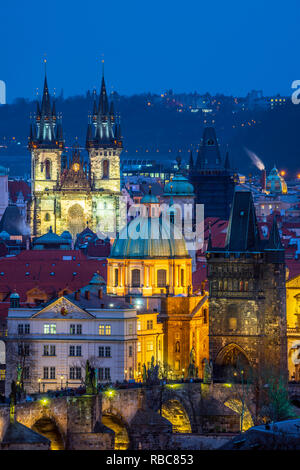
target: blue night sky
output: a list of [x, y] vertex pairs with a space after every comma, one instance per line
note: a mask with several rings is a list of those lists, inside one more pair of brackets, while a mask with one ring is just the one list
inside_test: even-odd
[[47, 71], [50, 89], [56, 88], [58, 93], [63, 88], [65, 96], [84, 93], [88, 89], [100, 86], [101, 58], [103, 53], [105, 60], [105, 75], [109, 91], [114, 89], [123, 94], [150, 92], [160, 93], [170, 88], [177, 92], [217, 92], [242, 96], [252, 89], [262, 89], [267, 96], [276, 93], [291, 95], [291, 82], [300, 78], [298, 51], [300, 1], [226, 0], [187, 0], [183, 1], [173, 0], [94, 0], [80, 1], [54, 0], [47, 2], [32, 0], [1, 1], [0, 14], [0, 78], [7, 83], [7, 98], [9, 102], [20, 96], [33, 98], [37, 87], [41, 88], [43, 79], [43, 56], [47, 55]]

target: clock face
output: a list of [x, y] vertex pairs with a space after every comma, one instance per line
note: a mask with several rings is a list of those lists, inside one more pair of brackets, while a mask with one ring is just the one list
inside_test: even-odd
[[78, 163], [74, 163], [73, 166], [73, 170], [76, 172], [78, 172], [80, 168], [80, 165]]

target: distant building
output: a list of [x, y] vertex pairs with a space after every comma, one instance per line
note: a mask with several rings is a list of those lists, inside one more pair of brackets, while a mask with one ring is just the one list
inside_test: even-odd
[[209, 127], [204, 129], [203, 137], [201, 142], [196, 161], [195, 163], [191, 155], [189, 171], [189, 179], [193, 185], [196, 196], [195, 201], [198, 204], [204, 204], [204, 217], [217, 217], [223, 219], [228, 219], [232, 202], [235, 184], [232, 170], [230, 168], [228, 153], [223, 162], [221, 158], [219, 147], [214, 128]]
[[34, 239], [32, 243], [33, 247], [33, 250], [70, 250], [72, 247], [72, 238], [71, 234], [67, 231], [63, 232], [61, 236], [58, 235], [52, 231], [52, 226], [47, 233]]
[[277, 169], [275, 165], [274, 167], [271, 171], [266, 180], [266, 190], [270, 192], [272, 194], [287, 194], [288, 190], [287, 185], [282, 175], [280, 175], [278, 170]]

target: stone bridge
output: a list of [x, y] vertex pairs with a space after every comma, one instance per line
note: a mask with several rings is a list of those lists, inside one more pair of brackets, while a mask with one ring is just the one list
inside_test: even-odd
[[[65, 397], [53, 398], [43, 397], [35, 402], [16, 405], [16, 420], [29, 428], [47, 436], [43, 429], [51, 424], [52, 434], [58, 436], [56, 440], [61, 444], [56, 448], [73, 449], [166, 449], [171, 447], [172, 433], [187, 433], [202, 434], [223, 432], [228, 433], [238, 432], [240, 427], [240, 417], [238, 412], [232, 404], [232, 400], [238, 400], [238, 393], [227, 384], [216, 384], [206, 385], [199, 383], [167, 384], [163, 386], [148, 387], [132, 389], [109, 390], [96, 396]], [[0, 406], [0, 442], [2, 440], [9, 422], [9, 406]], [[251, 403], [249, 403], [250, 415], [253, 411]]]

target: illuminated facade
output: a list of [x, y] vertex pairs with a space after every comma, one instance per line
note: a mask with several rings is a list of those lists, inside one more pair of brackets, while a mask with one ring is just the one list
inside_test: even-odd
[[92, 231], [114, 232], [118, 227], [120, 184], [120, 154], [122, 150], [122, 144], [120, 126], [115, 123], [113, 104], [109, 106], [104, 79], [102, 78], [101, 92], [98, 107], [95, 102], [92, 121], [88, 126], [86, 144], [90, 160], [86, 163], [81, 156], [78, 146], [74, 151], [72, 157], [68, 160], [64, 152], [64, 144], [62, 126], [55, 109], [55, 102], [51, 105], [46, 76], [45, 78], [43, 96], [41, 104], [37, 102], [36, 122], [31, 127], [29, 142], [31, 153], [32, 199], [29, 210], [29, 216], [32, 236], [38, 236], [47, 232], [51, 226], [56, 234], [60, 234], [67, 229], [74, 237], [85, 228], [87, 220]]
[[288, 360], [289, 378], [300, 382], [300, 275], [299, 275], [289, 280], [286, 284], [287, 315], [287, 340]]
[[275, 165], [266, 180], [266, 189], [272, 194], [287, 194], [288, 190], [287, 185], [282, 175], [279, 172]]
[[159, 214], [158, 201], [155, 196], [149, 194], [142, 199], [145, 211], [140, 215], [132, 220], [127, 226], [122, 229], [112, 248], [108, 261], [107, 293], [119, 296], [132, 295], [153, 296], [187, 294], [192, 291], [192, 262], [183, 238], [174, 225], [166, 220]]
[[138, 380], [143, 379], [143, 365], [145, 364], [146, 368], [149, 369], [151, 365], [152, 357], [154, 358], [154, 363], [163, 363], [163, 327], [162, 323], [158, 322], [158, 316], [157, 312], [138, 312], [137, 315], [137, 371], [136, 375]]
[[[177, 379], [189, 377], [198, 377], [203, 378], [204, 364], [204, 360], [209, 358], [209, 344], [208, 333], [209, 319], [208, 296], [205, 291], [199, 296], [193, 295], [185, 297], [166, 297], [162, 299], [161, 306], [160, 320], [163, 324], [164, 342], [164, 353], [163, 351], [164, 362], [168, 364], [171, 370], [171, 377]], [[194, 370], [190, 370], [193, 363]]]
[[22, 360], [23, 368], [22, 372], [24, 387], [28, 393], [36, 393], [40, 391], [55, 390], [67, 387], [74, 388], [80, 387], [84, 382], [86, 361], [88, 360], [97, 370], [98, 383], [108, 383], [133, 378], [136, 365], [136, 310], [121, 303], [115, 306], [110, 303], [110, 299], [100, 298], [92, 292], [87, 295], [76, 298], [76, 294], [61, 297], [47, 304], [34, 308], [21, 308], [18, 301], [11, 302], [11, 307], [8, 313], [7, 360], [6, 369], [7, 373], [6, 388], [6, 396], [10, 394], [11, 380], [16, 380], [17, 366]]
[[143, 211], [123, 229], [114, 243], [108, 263], [107, 293], [116, 296], [126, 296], [130, 304], [134, 304], [138, 310], [138, 318], [137, 335], [138, 339], [137, 354], [137, 376], [141, 379], [144, 363], [147, 369], [153, 356], [155, 362], [167, 367], [169, 378], [202, 377], [204, 363], [204, 359], [208, 359], [208, 298], [205, 292], [200, 295], [193, 295], [192, 278], [192, 260], [188, 253], [184, 239], [177, 231], [171, 206], [165, 211], [169, 221], [160, 211], [157, 198], [150, 193], [141, 200]]

